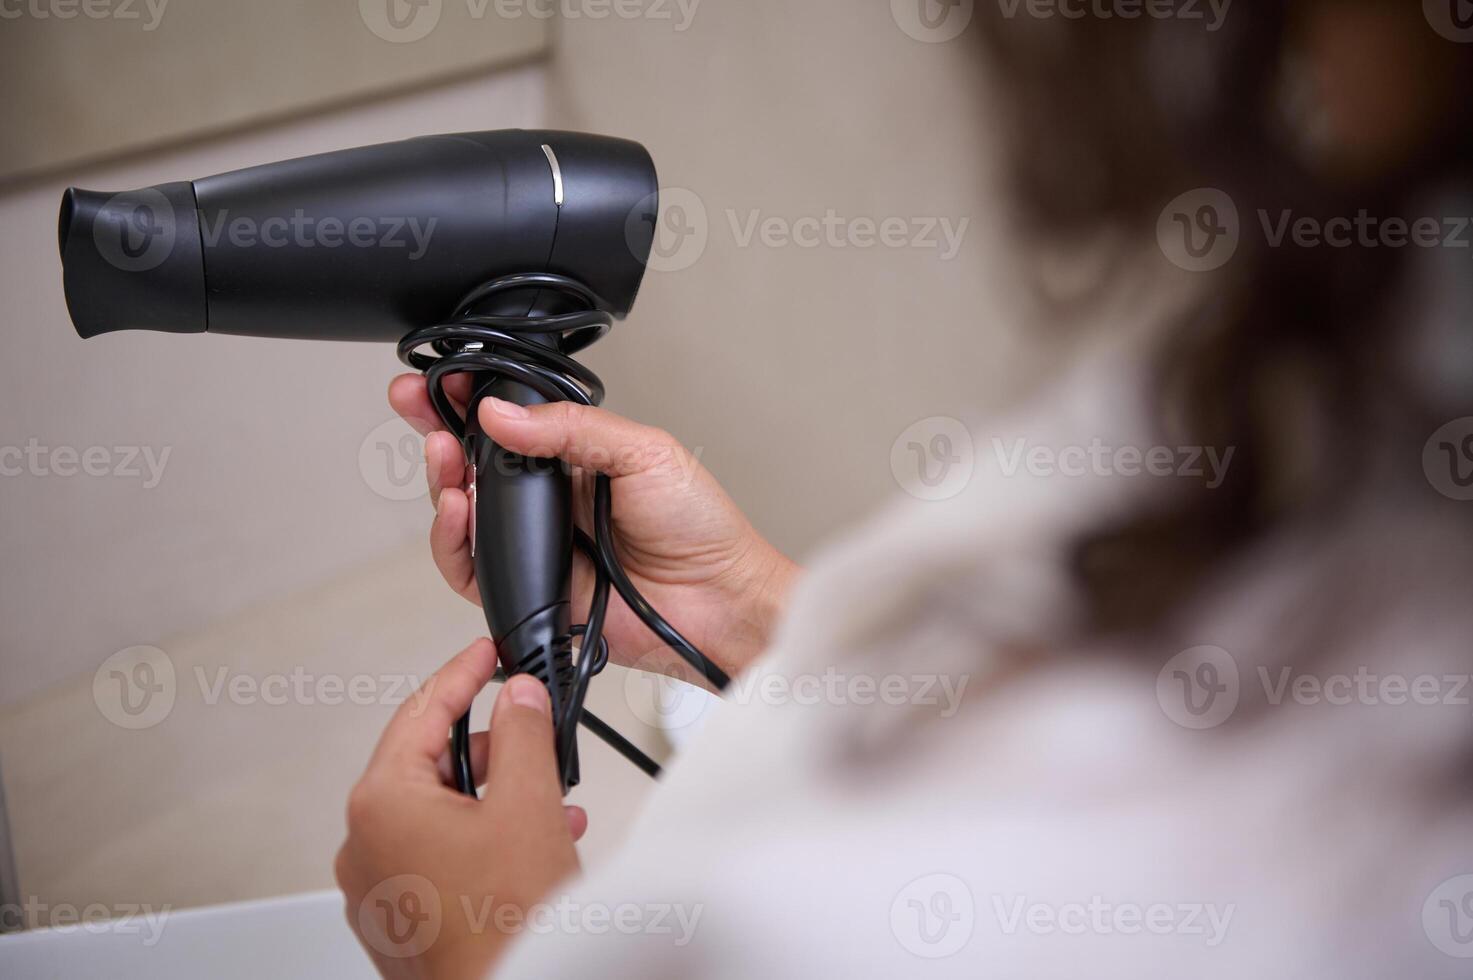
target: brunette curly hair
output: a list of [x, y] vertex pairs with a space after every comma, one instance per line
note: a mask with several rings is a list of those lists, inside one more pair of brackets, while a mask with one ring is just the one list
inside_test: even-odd
[[[1219, 188], [1241, 206], [1246, 224], [1260, 206], [1320, 219], [1356, 214], [1405, 215], [1441, 187], [1466, 187], [1473, 158], [1473, 47], [1442, 39], [1424, 20], [1421, 5], [1398, 0], [1236, 0], [1215, 32], [1191, 17], [1030, 16], [1023, 5], [996, 4], [982, 32], [1012, 150], [1010, 178], [1020, 226], [1039, 231], [1045, 241], [1080, 241], [1104, 227], [1149, 234], [1167, 202], [1192, 188]], [[1164, 437], [1235, 450], [1225, 481], [1215, 489], [1187, 486], [1077, 543], [1074, 566], [1098, 627], [1146, 629], [1199, 588], [1210, 569], [1288, 520], [1330, 520], [1366, 471], [1372, 452], [1402, 454], [1415, 473], [1425, 438], [1451, 415], [1426, 403], [1414, 379], [1399, 372], [1392, 356], [1407, 251], [1356, 244], [1341, 248], [1269, 248], [1248, 234], [1230, 264], [1208, 275], [1200, 301], [1155, 353], [1154, 413]], [[1451, 121], [1402, 162], [1370, 179], [1343, 181], [1327, 178], [1305, 148], [1313, 113], [1295, 100], [1306, 15], [1332, 16], [1356, 6], [1385, 16], [1415, 18], [1427, 41], [1419, 87]], [[1285, 438], [1287, 429], [1309, 427], [1319, 448], [1309, 466]], [[1200, 0], [1168, 4], [1177, 14], [1205, 6]], [[1463, 414], [1473, 414], [1471, 390]]]

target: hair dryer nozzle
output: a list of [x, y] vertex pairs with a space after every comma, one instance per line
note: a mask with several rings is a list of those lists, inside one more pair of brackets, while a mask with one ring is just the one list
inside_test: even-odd
[[84, 338], [115, 330], [144, 329], [183, 333], [206, 331], [207, 315], [203, 256], [193, 189], [189, 182], [176, 182], [113, 194], [69, 187], [62, 199], [58, 231], [67, 306], [77, 332]]
[[[72, 188], [63, 197], [59, 233], [67, 302], [76, 330], [84, 337], [126, 328], [290, 338], [397, 342], [412, 331], [441, 321], [475, 288], [507, 274], [557, 274], [580, 281], [597, 299], [599, 308], [619, 318], [631, 309], [649, 253], [658, 196], [653, 164], [643, 147], [626, 140], [577, 133], [509, 130], [432, 136], [326, 153], [112, 195]], [[524, 314], [537, 302], [536, 289], [514, 299]]]

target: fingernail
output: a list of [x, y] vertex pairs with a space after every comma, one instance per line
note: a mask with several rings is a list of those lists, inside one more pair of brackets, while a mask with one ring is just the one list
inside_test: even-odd
[[507, 695], [514, 704], [536, 710], [545, 715], [551, 714], [547, 689], [535, 678], [524, 674], [514, 676], [507, 681], [505, 686]]
[[523, 406], [490, 396], [485, 396], [483, 402], [489, 405], [495, 414], [508, 418], [527, 418], [530, 414], [529, 410]]

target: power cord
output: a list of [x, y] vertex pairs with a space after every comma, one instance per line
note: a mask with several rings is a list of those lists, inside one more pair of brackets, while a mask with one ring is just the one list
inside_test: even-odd
[[[593, 292], [576, 280], [550, 273], [505, 275], [483, 284], [464, 297], [449, 322], [415, 330], [398, 343], [398, 355], [405, 364], [425, 374], [430, 397], [445, 427], [466, 443], [466, 424], [443, 388], [446, 376], [464, 372], [491, 372], [522, 383], [549, 401], [571, 401], [590, 406], [601, 404], [606, 390], [598, 376], [570, 356], [606, 335], [614, 321]], [[594, 482], [593, 536], [576, 529], [575, 540], [595, 568], [595, 582], [586, 623], [572, 628], [553, 650], [541, 650], [509, 668], [511, 673], [533, 673], [553, 691], [555, 737], [561, 782], [566, 789], [578, 783], [576, 728], [578, 722], [653, 778], [661, 775], [660, 765], [583, 706], [591, 679], [607, 665], [609, 652], [603, 629], [611, 586], [641, 621], [719, 691], [728, 685], [729, 677], [656, 611], [630, 580], [616, 552], [612, 521], [611, 479], [600, 472]], [[526, 289], [549, 289], [577, 308], [571, 312], [542, 315], [480, 315], [471, 311], [499, 293]], [[451, 736], [454, 780], [459, 791], [476, 797], [470, 754], [469, 711], [454, 724]], [[572, 658], [572, 639], [582, 636], [578, 656]], [[498, 669], [496, 680], [508, 676]]]

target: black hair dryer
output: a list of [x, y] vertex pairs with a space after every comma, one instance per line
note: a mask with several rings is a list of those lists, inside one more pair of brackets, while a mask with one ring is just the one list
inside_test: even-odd
[[[481, 435], [475, 408], [486, 394], [524, 405], [564, 399], [597, 405], [604, 395], [600, 379], [570, 356], [599, 338], [633, 306], [653, 238], [658, 200], [655, 170], [646, 150], [632, 141], [570, 132], [513, 130], [433, 136], [339, 151], [114, 194], [71, 188], [65, 192], [58, 225], [66, 298], [73, 324], [83, 338], [124, 328], [289, 338], [395, 342], [402, 361], [426, 373], [432, 398], [446, 426], [461, 437], [471, 466], [474, 565], [488, 625], [509, 673], [531, 672], [548, 686], [556, 728], [560, 777], [565, 791], [579, 781], [575, 722], [581, 721], [653, 775], [659, 767], [582, 707], [588, 681], [608, 660], [602, 624], [611, 583], [649, 626], [720, 687], [726, 678], [640, 598], [619, 565], [612, 539], [608, 480], [596, 481], [594, 534], [574, 532], [570, 473], [561, 465], [509, 454]], [[575, 542], [587, 552], [598, 573], [587, 624], [571, 625], [570, 580]], [[452, 731], [457, 786], [473, 795], [467, 717]], [[472, 373], [470, 406], [463, 419], [442, 388], [445, 376]], [[571, 644], [584, 637], [575, 662]]]

